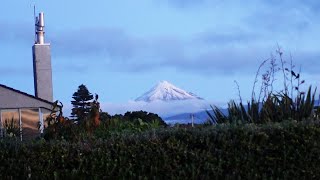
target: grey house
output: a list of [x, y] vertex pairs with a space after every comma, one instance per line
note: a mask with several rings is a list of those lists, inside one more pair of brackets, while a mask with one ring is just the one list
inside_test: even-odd
[[18, 129], [20, 129], [20, 139], [26, 139], [33, 138], [38, 136], [42, 133], [45, 126], [45, 120], [50, 113], [53, 107], [53, 99], [52, 76], [50, 44], [44, 42], [44, 14], [41, 12], [35, 20], [36, 32], [35, 41], [32, 49], [33, 55], [34, 86], [35, 90], [35, 95], [31, 95], [4, 85], [0, 84], [0, 136], [4, 136], [7, 135], [6, 131], [8, 131], [9, 124], [12, 120]]

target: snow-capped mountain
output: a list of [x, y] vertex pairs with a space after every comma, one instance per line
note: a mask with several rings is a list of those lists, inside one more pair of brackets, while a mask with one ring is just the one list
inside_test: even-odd
[[155, 86], [147, 92], [141, 96], [136, 99], [135, 101], [141, 101], [150, 102], [158, 100], [163, 101], [183, 100], [187, 100], [196, 99], [202, 100], [203, 99], [194, 94], [181, 89], [173, 85], [166, 81], [161, 81]]

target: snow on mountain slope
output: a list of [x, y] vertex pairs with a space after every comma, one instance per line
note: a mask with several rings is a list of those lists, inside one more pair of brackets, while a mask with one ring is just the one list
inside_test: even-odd
[[155, 86], [147, 92], [141, 96], [136, 99], [135, 101], [141, 101], [150, 102], [158, 100], [164, 101], [183, 100], [197, 99], [201, 100], [203, 99], [199, 97], [194, 94], [181, 89], [173, 85], [166, 81], [161, 81]]

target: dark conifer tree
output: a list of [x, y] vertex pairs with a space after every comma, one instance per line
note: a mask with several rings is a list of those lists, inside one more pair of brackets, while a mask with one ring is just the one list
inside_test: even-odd
[[78, 120], [84, 120], [90, 111], [91, 107], [91, 100], [93, 100], [93, 96], [89, 91], [85, 85], [81, 84], [78, 88], [78, 90], [74, 93], [72, 97], [74, 99], [70, 102], [73, 106], [71, 114], [73, 118], [74, 117]]

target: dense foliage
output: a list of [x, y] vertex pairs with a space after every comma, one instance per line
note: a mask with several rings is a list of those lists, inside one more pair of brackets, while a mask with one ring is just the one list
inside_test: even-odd
[[167, 124], [156, 114], [143, 111], [138, 111], [128, 112], [124, 115], [118, 114], [111, 116], [106, 112], [101, 112], [100, 109], [99, 103], [96, 98], [91, 104], [91, 108], [89, 110], [89, 114], [83, 118], [83, 119], [80, 123], [78, 122], [63, 116], [62, 108], [63, 106], [61, 103], [59, 110], [54, 110], [58, 105], [59, 101], [56, 101], [53, 109], [51, 114], [46, 120], [48, 127], [44, 129], [44, 133], [43, 137], [47, 140], [66, 140], [72, 142], [76, 142], [81, 140], [88, 139], [96, 137], [103, 138], [109, 137], [114, 134], [120, 134], [126, 132], [134, 133], [167, 126]]
[[113, 116], [109, 116], [105, 113], [101, 113], [100, 116], [102, 121], [104, 121], [103, 117], [107, 118], [104, 120], [107, 121], [111, 119], [118, 119], [124, 121], [135, 121], [139, 119], [146, 123], [152, 123], [156, 122], [160, 124], [158, 125], [165, 126], [167, 125], [158, 114], [153, 113], [144, 111], [140, 110], [142, 111], [129, 111], [124, 114], [125, 115], [117, 114]]
[[318, 141], [320, 137], [320, 121], [289, 121], [287, 122], [258, 125], [251, 124], [243, 125], [220, 125], [204, 128], [182, 129], [170, 128], [153, 130], [140, 133], [127, 133], [117, 134], [105, 139], [98, 138], [76, 142], [58, 141], [39, 141], [32, 143], [24, 143], [12, 141], [0, 141], [0, 173], [2, 179], [19, 178], [35, 178], [48, 179], [57, 178], [61, 179], [70, 178], [79, 178], [106, 179], [114, 177], [121, 178], [154, 178], [158, 179], [169, 178], [210, 179], [214, 178], [221, 179], [231, 178], [254, 179], [272, 178], [277, 179], [299, 178], [306, 179], [318, 179], [320, 175], [320, 145]]

